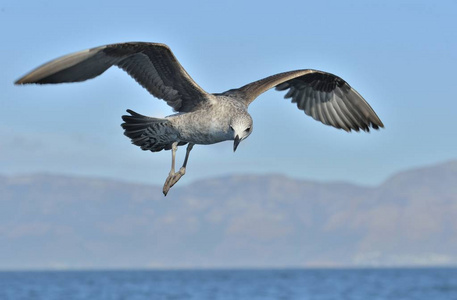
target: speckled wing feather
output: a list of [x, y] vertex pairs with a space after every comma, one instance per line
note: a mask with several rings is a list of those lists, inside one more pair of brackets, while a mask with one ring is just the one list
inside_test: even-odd
[[[122, 116], [124, 123], [121, 124], [124, 130], [124, 135], [130, 138], [133, 144], [138, 146], [143, 150], [149, 150], [153, 152], [157, 152], [163, 150], [167, 150], [171, 149], [172, 145], [178, 138], [179, 133], [174, 129], [169, 120], [144, 116], [131, 110], [126, 111], [131, 115], [126, 115]], [[185, 145], [187, 142], [179, 142], [179, 145]]]
[[332, 74], [316, 70], [306, 69], [277, 74], [246, 85], [237, 90], [243, 97], [247, 106], [253, 101], [262, 93], [273, 87], [280, 91], [288, 90], [284, 98], [291, 98], [293, 103], [296, 103], [298, 108], [303, 111], [308, 115], [325, 124], [348, 131], [354, 130], [358, 131], [361, 129], [368, 132], [370, 128], [377, 129], [384, 126], [374, 111], [359, 93], [355, 90], [345, 81], [339, 77]]
[[210, 95], [197, 85], [184, 69], [167, 46], [163, 44], [153, 43], [133, 42], [107, 45], [78, 52], [56, 59], [43, 65], [16, 81], [16, 84], [36, 83], [41, 84], [71, 82], [78, 82], [93, 78], [101, 74], [109, 68], [114, 65], [124, 70], [153, 95], [158, 98], [165, 100], [175, 111], [184, 112], [189, 112], [202, 101], [206, 101]]

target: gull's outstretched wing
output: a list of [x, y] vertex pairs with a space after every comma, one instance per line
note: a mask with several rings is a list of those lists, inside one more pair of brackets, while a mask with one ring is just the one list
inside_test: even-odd
[[185, 112], [191, 111], [200, 102], [206, 100], [211, 96], [197, 85], [184, 69], [167, 46], [163, 44], [154, 43], [132, 42], [107, 45], [86, 50], [67, 55], [49, 62], [39, 67], [15, 82], [17, 84], [37, 83], [38, 84], [72, 82], [78, 82], [93, 78], [101, 74], [113, 65], [117, 66], [125, 71], [154, 96], [164, 100], [176, 111]]
[[339, 77], [332, 74], [320, 71], [307, 69], [288, 72], [277, 74], [246, 85], [236, 90], [227, 91], [227, 93], [240, 93], [240, 98], [243, 98], [247, 106], [253, 101], [262, 93], [273, 87], [280, 91], [289, 89], [284, 98], [292, 98], [292, 102], [297, 104], [298, 108], [322, 123], [341, 129], [348, 131], [354, 130], [358, 131], [361, 129], [368, 132], [370, 127], [377, 129], [384, 126], [379, 118], [370, 106], [357, 91], [352, 88], [349, 84]]

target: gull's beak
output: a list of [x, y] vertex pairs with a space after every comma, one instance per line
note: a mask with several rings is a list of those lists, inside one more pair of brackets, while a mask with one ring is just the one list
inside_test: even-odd
[[234, 145], [233, 150], [235, 152], [241, 140], [237, 134], [234, 141]]

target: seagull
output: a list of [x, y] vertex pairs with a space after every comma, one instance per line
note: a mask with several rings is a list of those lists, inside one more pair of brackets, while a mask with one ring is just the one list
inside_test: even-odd
[[[64, 56], [51, 61], [37, 68], [16, 81], [16, 85], [29, 84], [49, 84], [84, 81], [98, 76], [114, 65], [124, 70], [152, 95], [165, 101], [177, 113], [163, 118], [155, 118], [142, 115], [127, 109], [128, 115], [122, 116], [124, 133], [132, 142], [143, 150], [155, 152], [171, 149], [172, 157], [171, 169], [163, 187], [165, 197], [170, 189], [185, 174], [190, 152], [195, 144], [206, 145], [233, 139], [233, 151], [253, 132], [253, 121], [248, 111], [249, 104], [261, 94], [274, 87], [278, 91], [287, 91], [284, 97], [289, 98], [306, 114], [323, 123], [348, 132], [361, 130], [369, 132], [370, 128], [377, 129], [384, 127], [379, 117], [359, 93], [340, 77], [326, 72], [310, 69], [297, 70], [276, 74], [222, 93], [209, 93], [202, 89], [189, 75], [181, 65], [167, 45], [159, 43], [130, 42], [105, 45], [85, 50]], [[178, 147], [188, 144], [184, 161], [179, 171], [175, 172], [175, 157]]]

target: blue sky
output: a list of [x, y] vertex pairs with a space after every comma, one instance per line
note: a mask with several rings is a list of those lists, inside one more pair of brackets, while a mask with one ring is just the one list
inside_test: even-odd
[[[397, 171], [428, 164], [457, 159], [456, 117], [457, 103], [454, 91], [455, 71], [457, 67], [457, 1], [302, 1], [260, 2], [232, 1], [225, 3], [210, 1], [79, 1], [4, 1], [0, 2], [1, 65], [0, 80], [0, 174], [8, 175], [41, 172], [96, 176], [162, 184], [170, 169], [170, 152], [151, 153], [142, 151], [123, 136], [120, 117], [127, 108], [152, 116], [163, 116], [173, 113], [163, 101], [154, 98], [119, 69], [111, 69], [100, 77], [83, 83], [43, 86], [14, 86], [13, 82], [28, 71], [54, 58], [76, 51], [109, 43], [133, 41], [161, 42], [169, 45], [181, 63], [200, 86], [210, 92], [221, 92], [279, 72], [305, 68], [319, 69], [339, 75], [361, 93], [379, 115], [387, 128], [369, 133], [347, 133], [318, 123], [284, 99], [282, 93], [270, 91], [260, 96], [249, 108], [254, 120], [254, 132], [233, 154], [231, 142], [207, 146], [195, 146], [191, 155], [187, 174], [179, 184], [189, 183], [197, 179], [234, 173], [281, 173], [298, 178], [328, 181], [344, 181], [372, 185], [378, 184]], [[181, 149], [178, 153], [180, 165], [185, 151]]]

